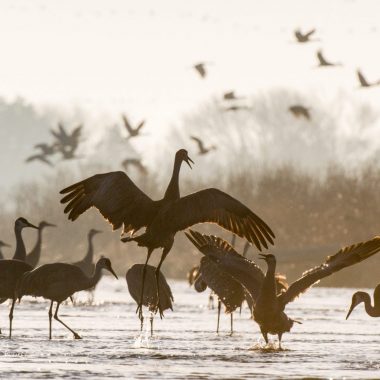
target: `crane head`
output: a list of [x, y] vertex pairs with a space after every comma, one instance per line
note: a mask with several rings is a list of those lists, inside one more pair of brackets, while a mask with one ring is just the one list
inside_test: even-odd
[[98, 261], [96, 265], [96, 266], [107, 270], [114, 275], [114, 276], [117, 280], [118, 278], [116, 274], [112, 268], [111, 261], [107, 258], [102, 256]]
[[98, 233], [102, 233], [102, 232], [101, 230], [91, 229], [88, 234], [92, 236], [98, 234]]
[[192, 168], [190, 163], [194, 164], [193, 160], [188, 156], [188, 154], [187, 150], [183, 149], [181, 149], [177, 151], [176, 155], [176, 159], [186, 162], [190, 168]]
[[368, 296], [366, 293], [362, 292], [357, 292], [353, 294], [352, 299], [351, 305], [346, 317], [346, 321], [356, 306], [365, 301], [366, 296]]
[[271, 264], [276, 264], [276, 257], [272, 254], [267, 254], [259, 253], [259, 259], [262, 259], [266, 261], [268, 265]]
[[32, 224], [24, 218], [23, 217], [19, 217], [15, 222], [15, 227], [18, 228], [23, 229], [21, 228], [29, 227], [37, 229], [39, 229], [38, 227]]

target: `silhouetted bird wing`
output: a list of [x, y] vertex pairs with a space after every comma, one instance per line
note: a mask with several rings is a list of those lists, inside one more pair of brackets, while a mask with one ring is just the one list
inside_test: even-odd
[[120, 228], [124, 222], [124, 232], [134, 232], [148, 224], [156, 211], [155, 207], [156, 203], [137, 187], [129, 177], [123, 172], [119, 171], [95, 175], [61, 190], [60, 194], [68, 194], [61, 199], [61, 203], [68, 203], [64, 211], [65, 213], [69, 213], [68, 218], [73, 221], [91, 207], [96, 207], [106, 220], [112, 224], [114, 230]]
[[328, 256], [326, 261], [322, 264], [303, 273], [302, 277], [290, 285], [287, 291], [280, 295], [278, 299], [284, 305], [292, 301], [314, 284], [323, 278], [328, 276], [344, 268], [360, 262], [366, 259], [380, 251], [380, 237], [378, 236], [370, 240], [343, 248], [334, 255], [332, 256]]
[[219, 268], [211, 259], [204, 255], [201, 260], [200, 271], [202, 278], [209, 288], [212, 289], [226, 307], [226, 313], [230, 313], [236, 310], [236, 308], [240, 307], [245, 298], [245, 294], [243, 286], [230, 275]]
[[365, 87], [369, 87], [370, 86], [369, 84], [361, 72], [358, 69], [357, 73], [359, 81], [361, 85], [361, 86]]
[[205, 66], [203, 63], [198, 63], [200, 64], [197, 64], [193, 66], [195, 69], [199, 74], [203, 79], [206, 75], [206, 71]]
[[244, 286], [254, 301], [260, 293], [262, 283], [264, 279], [264, 274], [260, 268], [252, 261], [245, 258], [235, 251], [228, 242], [218, 237], [205, 235], [193, 230], [188, 230], [190, 231], [185, 233], [189, 240], [195, 245], [197, 249], [211, 260], [218, 265], [219, 269], [227, 273]]
[[320, 65], [331, 65], [331, 63], [325, 60], [321, 51], [318, 51], [317, 53], [317, 57], [320, 63]]
[[38, 160], [52, 167], [54, 165], [42, 154], [37, 154], [32, 156], [30, 156], [24, 161], [28, 163], [36, 160]]
[[140, 130], [145, 124], [145, 120], [141, 121], [135, 129], [136, 132], [140, 131]]
[[155, 220], [155, 224], [160, 225], [160, 230], [165, 236], [187, 228], [198, 223], [215, 223], [241, 237], [245, 238], [256, 246], [260, 251], [262, 247], [268, 248], [267, 242], [273, 243], [274, 234], [267, 224], [247, 207], [237, 200], [229, 195], [217, 189], [210, 188], [189, 195], [181, 198], [173, 203], [158, 216], [159, 220]]
[[71, 134], [71, 139], [72, 137], [73, 141], [77, 141], [79, 138], [80, 137], [83, 126], [81, 123], [80, 125], [79, 125], [73, 130]]
[[122, 117], [124, 124], [125, 127], [130, 134], [133, 132], [134, 132], [134, 130], [128, 120], [126, 116], [126, 115], [123, 114]]
[[308, 39], [311, 35], [315, 33], [315, 31], [317, 30], [313, 29], [308, 32], [309, 33], [304, 34], [304, 37]]
[[232, 91], [224, 93], [223, 98], [226, 100], [235, 100], [236, 98], [234, 91]]
[[204, 149], [204, 145], [202, 141], [203, 140], [201, 140], [198, 138], [194, 136], [190, 136], [191, 139], [195, 141], [198, 145], [199, 151], [203, 151]]

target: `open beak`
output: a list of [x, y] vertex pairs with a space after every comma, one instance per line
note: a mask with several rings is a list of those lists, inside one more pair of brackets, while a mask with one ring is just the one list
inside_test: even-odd
[[189, 157], [187, 155], [187, 159], [185, 160], [188, 165], [190, 168], [191, 170], [192, 168], [192, 167], [190, 163], [194, 164], [193, 160]]
[[114, 275], [114, 276], [117, 280], [118, 278], [118, 277], [114, 271], [111, 266], [107, 269]]

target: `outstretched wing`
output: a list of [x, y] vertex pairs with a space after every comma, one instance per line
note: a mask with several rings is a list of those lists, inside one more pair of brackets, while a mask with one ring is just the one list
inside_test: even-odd
[[328, 63], [325, 59], [321, 51], [318, 51], [317, 53], [317, 57], [321, 65], [327, 65]]
[[315, 33], [315, 29], [310, 30], [307, 34], [306, 32], [305, 36], [307, 38], [308, 38], [313, 34]]
[[275, 235], [267, 224], [247, 207], [237, 200], [229, 195], [217, 189], [210, 188], [186, 196], [174, 202], [165, 210], [161, 213], [159, 218], [155, 220], [155, 224], [161, 233], [165, 236], [187, 228], [198, 223], [215, 223], [254, 244], [260, 251], [263, 247], [268, 248], [267, 242], [274, 244], [273, 239]]
[[95, 175], [72, 185], [60, 191], [61, 194], [68, 194], [61, 199], [61, 203], [68, 203], [63, 212], [69, 213], [68, 218], [73, 221], [91, 207], [96, 207], [106, 220], [112, 224], [114, 230], [120, 228], [124, 223], [124, 232], [136, 231], [150, 222], [156, 211], [155, 202], [139, 189], [125, 173], [119, 171]]
[[280, 295], [278, 299], [285, 305], [292, 301], [314, 284], [319, 282], [323, 278], [328, 276], [344, 268], [360, 262], [366, 259], [380, 251], [380, 237], [376, 235], [376, 237], [368, 241], [360, 243], [347, 247], [343, 248], [333, 256], [328, 256], [327, 260], [322, 264], [303, 273], [302, 277], [290, 285], [287, 291]]
[[129, 133], [133, 132], [133, 129], [128, 120], [126, 116], [126, 115], [123, 114], [122, 117], [124, 124], [125, 127]]
[[198, 138], [194, 136], [191, 136], [189, 137], [197, 143], [200, 150], [203, 150], [204, 146], [202, 141]]
[[254, 300], [258, 297], [264, 277], [262, 270], [253, 262], [243, 257], [234, 250], [229, 243], [218, 237], [206, 235], [191, 230], [185, 234], [191, 242], [197, 247], [197, 249], [217, 265], [220, 270], [231, 276], [243, 286]]
[[357, 73], [360, 84], [365, 87], [368, 87], [369, 85], [367, 81], [361, 72], [358, 69]]

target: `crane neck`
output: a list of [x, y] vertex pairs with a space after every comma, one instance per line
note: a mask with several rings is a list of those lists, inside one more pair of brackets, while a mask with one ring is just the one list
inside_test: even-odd
[[16, 242], [16, 249], [13, 258], [18, 260], [25, 261], [26, 257], [26, 251], [24, 242], [22, 236], [22, 227], [19, 227], [15, 225], [14, 232], [15, 232]]
[[88, 249], [85, 257], [84, 260], [85, 261], [92, 263], [93, 261], [93, 255], [94, 251], [93, 244], [93, 236], [95, 235], [89, 234], [88, 237]]
[[92, 276], [87, 278], [86, 287], [82, 290], [90, 289], [96, 286], [100, 279], [102, 274], [102, 267], [98, 265], [96, 265]]
[[4, 256], [0, 247], [0, 260], [4, 259]]
[[40, 258], [42, 245], [42, 232], [43, 228], [41, 225], [38, 230], [38, 234], [36, 243], [32, 250], [26, 257], [26, 261], [31, 265], [34, 267], [36, 266]]
[[164, 196], [165, 201], [166, 200], [176, 200], [180, 198], [179, 183], [179, 175], [182, 163], [182, 158], [181, 158], [177, 156], [175, 158], [173, 169], [172, 176]]
[[364, 291], [361, 295], [365, 306], [365, 310], [368, 315], [372, 317], [380, 317], [380, 309], [375, 306], [372, 306], [371, 302], [371, 298], [369, 294], [365, 292]]
[[261, 291], [260, 293], [265, 295], [267, 297], [276, 297], [276, 285], [275, 276], [276, 266], [276, 262], [269, 262], [271, 263], [267, 263], [268, 267], [262, 286]]

